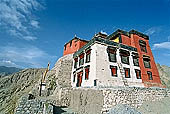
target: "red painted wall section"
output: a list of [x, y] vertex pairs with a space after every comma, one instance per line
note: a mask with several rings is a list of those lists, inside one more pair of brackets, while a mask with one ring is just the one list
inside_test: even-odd
[[[153, 57], [151, 49], [149, 45], [149, 40], [143, 38], [139, 36], [134, 34], [135, 35], [131, 35], [131, 45], [132, 47], [136, 47], [138, 51], [139, 55], [139, 61], [141, 72], [142, 78], [142, 82], [144, 83], [146, 87], [157, 86], [161, 86], [162, 88], [162, 85], [160, 79], [159, 73], [155, 63], [154, 57]], [[149, 56], [150, 58], [150, 60], [151, 68], [145, 68], [143, 61], [143, 55]], [[147, 52], [142, 52], [139, 44], [139, 40], [142, 40], [146, 42], [146, 46]], [[149, 78], [147, 72], [148, 71], [152, 72], [152, 74], [153, 80], [149, 80]]]
[[130, 46], [131, 46], [131, 38], [125, 35], [121, 35], [121, 39], [123, 44]]
[[69, 54], [75, 53], [77, 51], [89, 42], [87, 41], [82, 40], [75, 38], [73, 38], [73, 39], [66, 44], [65, 43], [64, 49], [63, 56]]

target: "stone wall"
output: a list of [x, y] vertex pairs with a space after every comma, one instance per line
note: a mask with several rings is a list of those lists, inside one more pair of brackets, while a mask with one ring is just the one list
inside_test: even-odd
[[85, 89], [75, 89], [71, 92], [70, 96], [71, 95], [70, 105], [69, 107], [75, 112], [79, 114], [100, 114], [101, 110], [103, 106], [103, 97], [102, 92], [101, 90]]
[[103, 93], [104, 99], [102, 112], [107, 112], [114, 106], [118, 104], [126, 104], [132, 107], [138, 108], [146, 101], [158, 101], [164, 99], [162, 98], [170, 97], [170, 91], [169, 89], [155, 88], [138, 88], [134, 87], [132, 88], [109, 88], [103, 89]]
[[[138, 108], [146, 101], [158, 101], [164, 99], [162, 98], [170, 97], [170, 91], [169, 89], [155, 88], [145, 88], [127, 87], [128, 88], [122, 87], [118, 87], [116, 88], [74, 88], [73, 90], [69, 91], [67, 91], [71, 93], [64, 92], [67, 93], [67, 97], [69, 96], [68, 100], [67, 101], [69, 105], [66, 105], [69, 107], [75, 112], [79, 114], [85, 114], [83, 113], [89, 114], [93, 113], [98, 114], [104, 113], [103, 114], [107, 113], [110, 109], [118, 104], [126, 104], [131, 107]], [[64, 97], [64, 94], [61, 95]]]
[[39, 99], [35, 99], [29, 95], [26, 95], [22, 97], [21, 98], [18, 103], [18, 105], [15, 111], [15, 114], [53, 114], [53, 106], [46, 101], [47, 100]]
[[74, 55], [70, 54], [65, 56], [64, 56], [59, 59], [56, 63], [53, 69], [52, 70], [52, 71], [56, 71], [55, 72], [57, 83], [57, 85], [61, 87], [71, 87], [71, 76], [72, 68], [73, 58], [72, 56]]

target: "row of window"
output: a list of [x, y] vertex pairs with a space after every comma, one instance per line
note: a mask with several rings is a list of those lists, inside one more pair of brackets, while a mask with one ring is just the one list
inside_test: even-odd
[[[88, 80], [89, 78], [90, 66], [86, 66], [85, 69], [85, 80]], [[82, 80], [83, 75], [83, 71], [81, 71], [77, 73], [77, 84], [81, 83], [80, 82], [80, 80]], [[75, 82], [76, 77], [76, 73], [73, 73], [73, 82]]]
[[[91, 50], [90, 50], [86, 51], [86, 52], [79, 55], [79, 66], [83, 65], [84, 64], [84, 56], [86, 53], [86, 61], [85, 62], [87, 63], [91, 62], [90, 61]], [[78, 62], [78, 57], [74, 59], [75, 63], [74, 61], [74, 68], [77, 68]]]
[[[112, 76], [114, 77], [118, 77], [117, 72], [117, 66], [110, 66]], [[126, 78], [131, 78], [130, 73], [130, 68], [124, 68], [125, 79]], [[141, 79], [141, 71], [137, 69], [135, 69], [136, 78], [139, 79]], [[148, 77], [149, 80], [153, 80], [152, 73], [153, 72], [147, 71]]]
[[[78, 74], [74, 73], [73, 78], [73, 82], [75, 82], [76, 80], [76, 75], [77, 77], [77, 78], [76, 86], [79, 87], [81, 86], [83, 75], [83, 71], [79, 71], [81, 72], [76, 73]], [[117, 70], [117, 66], [110, 66], [112, 76], [114, 77], [118, 77]], [[125, 78], [131, 78], [130, 72], [130, 68], [124, 68], [124, 74]], [[85, 80], [88, 80], [89, 78], [90, 66], [86, 66], [85, 69]], [[135, 69], [136, 78], [139, 79], [141, 79], [141, 71], [137, 69]], [[149, 80], [153, 80], [152, 73], [153, 72], [147, 71], [148, 78]], [[97, 84], [96, 79], [94, 82], [94, 86], [98, 85]]]
[[[87, 50], [89, 51], [86, 51], [86, 53], [83, 53], [79, 55], [79, 66], [83, 65], [84, 63], [84, 55], [86, 55], [86, 61], [85, 61], [86, 63], [90, 62], [91, 50]], [[120, 50], [120, 54], [121, 60], [122, 63], [130, 65], [129, 64], [131, 63], [129, 63], [129, 59], [130, 53], [129, 52], [124, 50]], [[116, 48], [108, 48], [107, 50], [109, 58], [110, 63], [111, 62], [115, 62], [117, 61], [116, 56]], [[134, 66], [139, 66], [139, 58], [138, 54], [134, 53], [133, 54], [133, 60]], [[151, 60], [147, 57], [143, 58], [143, 61], [145, 68], [151, 68], [150, 61]], [[74, 59], [75, 63], [74, 61], [74, 68], [77, 68], [78, 62], [78, 57]]]
[[[124, 50], [120, 50], [120, 54], [121, 60], [122, 63], [130, 65], [129, 64], [129, 59], [130, 53], [129, 52]], [[112, 62], [116, 62], [117, 61], [116, 56], [116, 48], [108, 48], [107, 50], [109, 58], [109, 61]], [[134, 53], [132, 53], [134, 66], [139, 66], [139, 58], [138, 54]], [[145, 57], [144, 59], [143, 57], [143, 61], [145, 68], [151, 68], [150, 61], [150, 59]]]

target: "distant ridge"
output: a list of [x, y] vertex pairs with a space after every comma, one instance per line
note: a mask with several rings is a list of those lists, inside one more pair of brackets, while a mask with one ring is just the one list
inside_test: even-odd
[[24, 70], [19, 68], [13, 67], [0, 66], [0, 77], [8, 75], [14, 73], [18, 72], [22, 70]]

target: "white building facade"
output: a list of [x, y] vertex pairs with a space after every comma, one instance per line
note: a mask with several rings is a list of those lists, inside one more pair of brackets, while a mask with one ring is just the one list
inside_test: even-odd
[[95, 37], [92, 40], [82, 48], [76, 52], [74, 53], [73, 58], [74, 60], [72, 70], [71, 79], [71, 83], [73, 87], [91, 87], [95, 86], [100, 87], [106, 87], [123, 86], [127, 86], [144, 87], [143, 83], [142, 83], [140, 67], [139, 66], [137, 49], [136, 48], [121, 44], [101, 38]]

